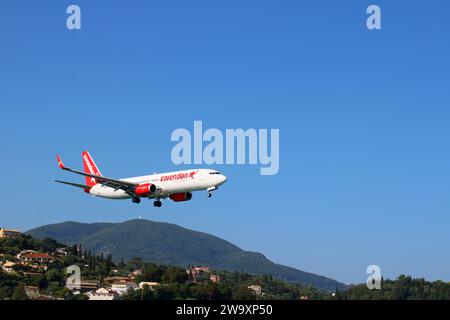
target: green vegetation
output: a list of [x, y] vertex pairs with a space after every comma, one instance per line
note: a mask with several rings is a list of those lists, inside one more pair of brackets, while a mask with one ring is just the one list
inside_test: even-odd
[[422, 278], [420, 279], [414, 279], [409, 276], [402, 275], [394, 281], [390, 280], [383, 280], [381, 284], [381, 290], [368, 290], [366, 285], [356, 285], [343, 292], [337, 292], [336, 297], [337, 299], [360, 300], [450, 300], [450, 283], [446, 283], [442, 281], [429, 282]]
[[332, 292], [345, 289], [345, 285], [329, 278], [301, 271], [294, 268], [273, 263], [263, 255], [259, 253], [245, 251], [234, 245], [222, 239], [208, 234], [185, 229], [176, 225], [139, 219], [118, 223], [100, 223], [88, 224], [72, 222], [67, 222], [39, 227], [28, 232], [34, 237], [40, 239], [51, 237], [61, 242], [70, 244], [79, 243], [94, 253], [109, 252], [115, 257], [129, 260], [137, 256], [147, 261], [152, 261], [159, 264], [186, 267], [190, 264], [199, 265], [206, 265], [214, 269], [232, 271], [237, 270], [256, 275], [270, 274], [274, 277], [288, 282], [309, 285]]
[[[42, 294], [51, 294], [57, 297], [62, 297], [69, 292], [62, 285], [64, 279], [63, 268], [71, 264], [73, 259], [62, 257], [59, 261], [49, 266], [45, 273], [37, 273], [31, 276], [25, 275], [26, 272], [32, 272], [31, 266], [19, 265], [14, 266], [14, 272], [10, 273], [6, 273], [0, 269], [0, 299], [28, 300], [28, 296], [25, 293], [25, 286], [37, 287], [42, 290]], [[33, 239], [31, 236], [24, 235], [14, 238], [0, 239], [0, 254], [2, 254], [0, 261], [3, 263], [7, 261], [14, 262], [18, 262], [15, 256], [23, 250], [33, 250], [41, 252], [54, 252], [58, 248], [65, 246], [49, 238], [39, 240]]]
[[[38, 288], [40, 294], [52, 298], [79, 300], [89, 299], [86, 294], [74, 294], [65, 287], [66, 275], [66, 268], [74, 263], [80, 266], [83, 281], [91, 281], [107, 287], [110, 277], [128, 277], [133, 274], [133, 281], [137, 284], [144, 282], [155, 283], [151, 288], [145, 284], [140, 290], [137, 285], [119, 298], [121, 299], [144, 300], [195, 299], [203, 300], [218, 299], [256, 300], [277, 299], [289, 300], [308, 299], [334, 299], [338, 300], [377, 299], [403, 300], [410, 299], [443, 299], [450, 300], [450, 284], [439, 281], [431, 282], [402, 275], [396, 280], [382, 280], [382, 290], [368, 290], [365, 284], [352, 286], [345, 290], [337, 290], [334, 294], [311, 286], [289, 283], [275, 278], [269, 274], [255, 276], [241, 271], [231, 271], [204, 270], [194, 274], [193, 269], [188, 272], [183, 268], [146, 262], [141, 258], [133, 258], [126, 262], [122, 259], [115, 263], [111, 255], [93, 255], [90, 251], [82, 249], [79, 245], [65, 246], [52, 239], [36, 240], [27, 234], [16, 238], [0, 239], [0, 258], [2, 263], [8, 261], [17, 263], [11, 272], [0, 271], [0, 300], [5, 299], [24, 300], [29, 299], [27, 288]], [[35, 271], [30, 265], [22, 265], [16, 255], [23, 250], [32, 250], [52, 254], [63, 248], [65, 253], [58, 255], [53, 262], [46, 265], [47, 269]], [[216, 281], [211, 280], [210, 275], [215, 275]]]
[[[193, 280], [184, 268], [160, 265], [146, 262], [140, 258], [131, 259], [125, 264], [122, 258], [119, 263], [114, 263], [111, 255], [93, 255], [90, 251], [82, 250], [79, 245], [65, 246], [52, 239], [37, 240], [28, 235], [23, 235], [16, 238], [0, 239], [0, 251], [2, 262], [11, 261], [17, 263], [13, 272], [8, 273], [0, 270], [0, 299], [12, 299], [23, 300], [28, 298], [25, 292], [25, 286], [35, 287], [39, 289], [40, 294], [62, 299], [87, 299], [87, 295], [79, 294], [74, 296], [71, 291], [65, 288], [66, 275], [65, 271], [68, 266], [76, 264], [80, 267], [83, 281], [91, 281], [96, 282], [103, 286], [107, 277], [116, 276], [127, 276], [135, 270], [140, 270], [133, 281], [138, 284], [142, 282], [157, 282], [161, 284], [152, 290], [146, 285], [143, 289], [131, 290], [120, 299], [266, 299], [297, 299], [301, 296], [307, 295], [311, 298], [324, 298], [330, 294], [306, 285], [292, 284], [276, 279], [269, 275], [255, 276], [242, 272], [212, 271], [221, 280], [217, 283], [211, 282], [209, 278], [210, 273], [201, 274]], [[46, 270], [40, 273], [26, 274], [32, 270], [30, 266], [20, 265], [20, 261], [15, 257], [23, 250], [32, 250], [49, 253], [54, 253], [59, 248], [63, 248], [68, 254], [59, 256]], [[263, 293], [258, 295], [247, 287], [251, 285], [260, 285]]]
[[[88, 251], [81, 252], [80, 248], [76, 245], [68, 247], [52, 239], [48, 238], [41, 240], [35, 239], [28, 235], [21, 235], [20, 237], [12, 238], [0, 239], [0, 254], [2, 254], [0, 261], [3, 263], [7, 261], [17, 263], [13, 268], [13, 272], [8, 273], [0, 270], [0, 300], [5, 298], [22, 300], [28, 298], [25, 294], [25, 286], [35, 287], [39, 289], [40, 294], [46, 296], [51, 296], [55, 298], [71, 298], [72, 292], [65, 287], [66, 275], [66, 268], [71, 265], [76, 264], [80, 266], [82, 279], [100, 281], [110, 274], [113, 266], [111, 255], [105, 257], [102, 255], [93, 256]], [[35, 270], [29, 265], [23, 265], [16, 256], [23, 250], [33, 250], [39, 252], [51, 254], [55, 253], [58, 248], [65, 250], [68, 254], [55, 257], [55, 261], [47, 266], [46, 270]]]
[[[223, 300], [229, 300], [233, 299], [242, 300], [255, 300], [280, 299], [287, 300], [298, 299], [302, 296], [307, 296], [312, 299], [324, 299], [331, 294], [317, 289], [310, 286], [304, 286], [297, 284], [291, 284], [284, 281], [278, 280], [269, 275], [257, 276], [250, 275], [242, 272], [212, 271], [212, 273], [219, 276], [220, 280], [217, 284], [209, 281], [209, 277], [203, 276], [198, 277], [196, 283], [190, 281], [185, 269], [177, 267], [165, 266], [157, 265], [153, 263], [144, 263], [140, 258], [135, 258], [128, 262], [125, 268], [130, 271], [136, 268], [142, 270], [142, 274], [136, 277], [136, 283], [145, 282], [158, 282], [163, 285], [158, 286], [152, 291], [146, 286], [141, 290], [131, 291], [126, 295], [121, 297], [122, 299], [141, 300], [169, 300], [174, 299]], [[262, 289], [262, 294], [258, 295], [247, 287], [252, 285], [260, 285]]]
[[0, 239], [0, 253], [6, 255], [2, 259], [2, 261], [9, 260], [6, 258], [12, 258], [25, 248], [28, 250], [33, 250], [41, 252], [52, 252], [61, 247], [66, 247], [53, 239], [46, 237], [41, 240], [37, 240], [29, 236], [22, 235], [21, 237], [15, 238], [6, 238]]

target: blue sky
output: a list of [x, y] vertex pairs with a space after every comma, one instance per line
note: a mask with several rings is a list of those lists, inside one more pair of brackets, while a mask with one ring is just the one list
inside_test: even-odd
[[[122, 221], [139, 217], [168, 222], [217, 235], [247, 250], [263, 252], [271, 260], [347, 282], [365, 282], [367, 265], [378, 264], [384, 277], [394, 278], [400, 274], [450, 281], [450, 87], [449, 1], [245, 1], [165, 1], [160, 3], [145, 1], [16, 1], [1, 3], [0, 18], [0, 168], [1, 180], [0, 226], [23, 229], [69, 220], [85, 222]], [[53, 183], [54, 178], [82, 182], [82, 178], [59, 171], [54, 156], [60, 152], [67, 165], [81, 169], [81, 152], [88, 148], [105, 176], [123, 177], [181, 169], [170, 162], [171, 134], [175, 128], [193, 128], [193, 120], [202, 120], [204, 128], [280, 128], [280, 173], [275, 176], [259, 176], [259, 166], [215, 166], [230, 178], [226, 185], [209, 200], [203, 193], [194, 194], [194, 201], [177, 204], [168, 201], [158, 210], [145, 201], [139, 206], [126, 202], [94, 199], [75, 189]], [[382, 31], [369, 31], [366, 27], [366, 7], [374, 2], [382, 8]], [[82, 31], [68, 31], [65, 26], [67, 5], [78, 4], [82, 11]]]

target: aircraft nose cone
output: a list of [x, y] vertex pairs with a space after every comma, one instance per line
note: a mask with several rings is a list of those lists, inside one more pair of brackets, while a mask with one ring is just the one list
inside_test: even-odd
[[227, 178], [226, 176], [222, 175], [221, 178], [221, 184], [225, 183], [228, 179]]

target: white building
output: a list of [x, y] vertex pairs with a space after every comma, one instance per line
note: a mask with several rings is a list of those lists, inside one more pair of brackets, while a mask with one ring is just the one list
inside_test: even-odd
[[142, 289], [147, 285], [150, 288], [148, 289], [154, 290], [155, 287], [159, 285], [159, 283], [157, 282], [140, 282], [139, 284], [139, 288]]
[[249, 289], [253, 291], [255, 295], [261, 295], [262, 293], [262, 287], [259, 285], [252, 285], [248, 286], [248, 290]]
[[2, 268], [5, 272], [10, 273], [14, 272], [14, 269], [13, 269], [16, 264], [16, 263], [8, 261], [7, 261], [2, 265], [1, 266]]
[[95, 291], [85, 294], [89, 297], [89, 300], [114, 300], [118, 298], [119, 296], [119, 294], [118, 293], [108, 289], [104, 288], [100, 288]]
[[126, 294], [130, 289], [135, 290], [137, 289], [137, 285], [133, 283], [115, 283], [111, 285], [111, 290], [119, 294], [120, 295]]
[[21, 251], [18, 255], [17, 253], [17, 259], [22, 259], [22, 256], [28, 254], [33, 253], [37, 253], [37, 251], [33, 250], [25, 250]]

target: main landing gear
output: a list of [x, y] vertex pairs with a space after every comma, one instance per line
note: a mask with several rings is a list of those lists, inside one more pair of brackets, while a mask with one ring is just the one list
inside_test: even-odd
[[139, 197], [134, 197], [133, 199], [132, 197], [132, 202], [138, 204], [142, 201], [141, 200]]
[[[160, 199], [156, 199], [153, 204], [154, 204], [155, 207], [161, 207], [162, 205], [162, 201], [161, 203]], [[142, 201], [141, 200], [139, 197], [133, 197], [132, 200], [133, 203], [138, 204]]]
[[155, 207], [161, 207], [162, 206], [162, 202], [158, 199], [156, 200], [155, 200], [153, 204], [154, 204]]

